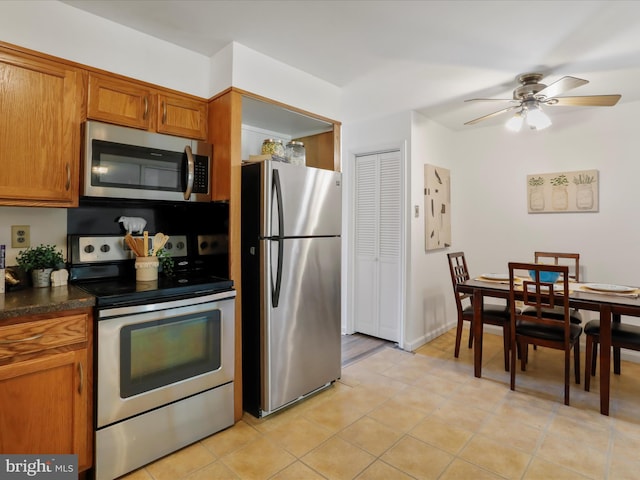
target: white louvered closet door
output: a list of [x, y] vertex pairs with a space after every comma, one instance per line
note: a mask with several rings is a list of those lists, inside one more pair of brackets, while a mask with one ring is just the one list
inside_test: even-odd
[[354, 304], [355, 331], [396, 342], [400, 341], [402, 288], [401, 275], [401, 250], [403, 235], [401, 202], [402, 194], [402, 170], [400, 150], [356, 157], [355, 230], [355, 273]]

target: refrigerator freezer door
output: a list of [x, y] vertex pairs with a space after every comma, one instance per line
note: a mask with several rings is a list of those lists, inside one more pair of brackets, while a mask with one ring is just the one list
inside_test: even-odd
[[273, 281], [276, 277], [278, 241], [262, 240], [261, 245], [267, 261], [263, 292], [263, 308], [266, 313], [261, 331], [263, 349], [262, 410], [267, 414], [339, 378], [341, 373], [340, 262], [341, 246], [339, 237], [284, 239], [282, 253], [282, 278], [277, 306], [273, 308]]
[[264, 169], [262, 173], [264, 203], [266, 207], [261, 236], [266, 237], [282, 236], [286, 237], [331, 236], [341, 234], [341, 173], [327, 170], [288, 164], [280, 162], [267, 161], [261, 163]]

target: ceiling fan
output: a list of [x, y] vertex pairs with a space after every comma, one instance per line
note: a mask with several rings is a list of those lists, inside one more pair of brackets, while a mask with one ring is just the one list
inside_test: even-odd
[[488, 102], [493, 101], [511, 102], [513, 105], [469, 121], [463, 125], [472, 125], [485, 120], [516, 109], [514, 116], [506, 122], [507, 128], [518, 132], [525, 121], [531, 129], [539, 130], [551, 126], [551, 121], [542, 110], [542, 106], [613, 106], [620, 100], [621, 94], [561, 97], [557, 96], [570, 90], [589, 83], [587, 80], [566, 76], [548, 85], [540, 83], [543, 77], [542, 73], [526, 73], [517, 76], [516, 79], [520, 85], [513, 92], [513, 99], [476, 98], [465, 100], [465, 102], [480, 101]]

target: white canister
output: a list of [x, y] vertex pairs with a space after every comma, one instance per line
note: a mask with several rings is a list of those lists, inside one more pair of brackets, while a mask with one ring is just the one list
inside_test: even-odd
[[158, 277], [159, 259], [155, 256], [148, 256], [144, 257], [136, 257], [135, 263], [136, 277], [136, 281], [141, 282], [156, 281]]

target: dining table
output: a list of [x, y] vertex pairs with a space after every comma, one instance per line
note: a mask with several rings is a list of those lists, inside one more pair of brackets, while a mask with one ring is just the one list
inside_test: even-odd
[[[600, 321], [600, 413], [609, 416], [610, 390], [611, 336], [611, 326], [613, 321], [620, 321], [621, 315], [640, 317], [640, 288], [608, 284], [586, 283], [571, 283], [569, 291], [569, 307], [577, 309], [598, 312]], [[482, 314], [485, 297], [509, 300], [510, 290], [508, 274], [485, 274], [457, 285], [457, 292], [471, 295], [474, 311], [473, 332], [474, 376], [480, 378], [482, 375], [483, 328]], [[515, 291], [515, 297], [516, 301], [522, 300], [522, 291]]]

